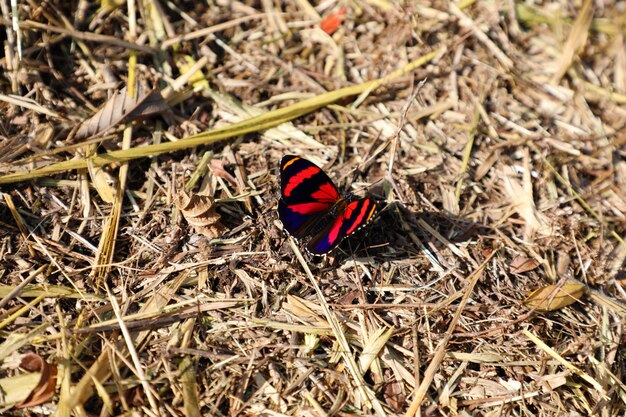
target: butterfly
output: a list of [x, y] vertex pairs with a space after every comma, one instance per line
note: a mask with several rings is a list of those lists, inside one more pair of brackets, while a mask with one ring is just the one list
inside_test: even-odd
[[352, 196], [342, 197], [334, 183], [324, 171], [310, 161], [294, 155], [287, 155], [282, 158], [280, 166], [281, 198], [278, 205], [279, 218], [287, 232], [295, 238], [299, 239], [312, 235], [306, 246], [307, 251], [314, 255], [323, 255], [333, 250], [346, 237], [352, 234], [372, 220], [377, 208], [376, 202], [369, 198], [356, 198]]

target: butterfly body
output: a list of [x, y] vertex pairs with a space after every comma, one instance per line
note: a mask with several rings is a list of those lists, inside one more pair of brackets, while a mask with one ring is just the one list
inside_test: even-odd
[[306, 247], [309, 252], [316, 255], [326, 254], [332, 250], [347, 236], [355, 232], [370, 221], [376, 212], [376, 203], [370, 198], [357, 198], [353, 196], [342, 197], [333, 182], [323, 170], [308, 160], [292, 155], [287, 155], [282, 158], [280, 166], [281, 196], [278, 207], [279, 218], [287, 232], [297, 239], [312, 235]]

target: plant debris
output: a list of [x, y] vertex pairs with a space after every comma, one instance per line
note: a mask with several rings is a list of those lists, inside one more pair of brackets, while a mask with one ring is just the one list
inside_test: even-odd
[[175, 201], [176, 206], [181, 212], [189, 224], [194, 228], [196, 232], [201, 234], [209, 238], [216, 238], [224, 234], [225, 228], [220, 222], [220, 215], [215, 212], [215, 203], [209, 196], [189, 195], [183, 191], [179, 191], [176, 196]]
[[[2, 415], [301, 416], [402, 416], [463, 415], [622, 416], [626, 407], [626, 139], [626, 49], [622, 2], [437, 2], [388, 0], [156, 2], [16, 2], [2, 0], [0, 65], [0, 383], [17, 380], [30, 391], [40, 380], [18, 370], [19, 358], [30, 352], [58, 369], [56, 384], [52, 379], [18, 410], [26, 390], [0, 397]], [[283, 230], [276, 213], [279, 191], [278, 163], [285, 154], [301, 155], [326, 171], [344, 195], [369, 196], [380, 208], [373, 221], [323, 258], [309, 258]]]

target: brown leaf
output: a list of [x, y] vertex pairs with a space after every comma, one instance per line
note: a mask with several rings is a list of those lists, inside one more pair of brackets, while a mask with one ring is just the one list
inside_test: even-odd
[[519, 274], [533, 270], [539, 265], [539, 262], [534, 259], [528, 258], [523, 255], [517, 255], [511, 262], [509, 266], [511, 272]]
[[344, 295], [338, 299], [338, 303], [344, 305], [350, 305], [355, 303], [355, 301], [360, 301], [361, 297], [361, 293], [360, 291], [355, 289], [356, 290], [349, 291]]
[[82, 123], [75, 136], [75, 139], [80, 139], [92, 136], [101, 133], [118, 124], [160, 113], [167, 111], [169, 108], [163, 99], [159, 91], [155, 90], [145, 93], [144, 88], [139, 85], [137, 92], [137, 99], [129, 98], [126, 86], [113, 95], [97, 113]]
[[403, 391], [402, 386], [398, 381], [394, 381], [385, 385], [384, 396], [386, 403], [393, 411], [397, 413], [401, 413], [406, 406], [406, 396]]
[[569, 283], [562, 286], [552, 285], [547, 286], [534, 291], [524, 300], [524, 303], [530, 307], [540, 311], [553, 311], [572, 304], [580, 299], [585, 292], [585, 286], [580, 284]]
[[178, 209], [180, 210], [187, 221], [197, 232], [209, 238], [215, 238], [219, 236], [224, 232], [225, 228], [220, 222], [220, 215], [216, 213], [213, 199], [209, 197], [195, 194], [190, 196], [184, 191], [180, 190], [175, 198], [175, 203]]
[[57, 367], [54, 365], [50, 365], [40, 356], [34, 353], [27, 353], [22, 359], [20, 366], [21, 369], [31, 372], [35, 372], [42, 373], [38, 384], [25, 399], [16, 405], [17, 408], [29, 407], [41, 404], [46, 402], [54, 395], [56, 387]]
[[144, 393], [142, 388], [140, 387], [135, 387], [135, 388], [131, 390], [132, 395], [131, 399], [131, 403], [135, 406], [141, 406], [145, 405]]

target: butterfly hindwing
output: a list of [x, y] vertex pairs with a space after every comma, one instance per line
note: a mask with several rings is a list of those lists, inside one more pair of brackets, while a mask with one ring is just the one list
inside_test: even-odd
[[278, 206], [279, 218], [288, 232], [296, 238], [304, 237], [333, 207], [341, 198], [336, 187], [330, 178], [318, 167], [308, 160], [292, 155], [287, 155], [282, 158], [280, 166], [281, 190], [281, 199]]
[[368, 223], [373, 217], [376, 211], [376, 203], [369, 198], [364, 198], [352, 201], [345, 200], [345, 207], [335, 219], [325, 228], [314, 236], [307, 244], [307, 249], [310, 253], [318, 255], [327, 253], [335, 248], [343, 239]]
[[307, 235], [309, 232], [321, 218], [325, 216], [326, 211], [316, 212], [305, 214], [300, 213], [292, 208], [294, 206], [289, 206], [282, 200], [280, 200], [278, 206], [278, 211], [279, 217], [285, 229], [295, 238], [300, 239]]

